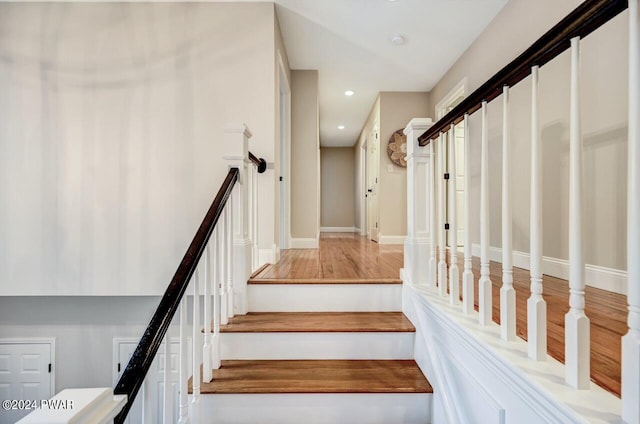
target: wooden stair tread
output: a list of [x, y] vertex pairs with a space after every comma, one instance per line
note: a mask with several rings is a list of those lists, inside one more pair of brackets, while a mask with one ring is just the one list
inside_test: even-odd
[[266, 312], [262, 313], [250, 313], [233, 317], [229, 320], [229, 324], [220, 327], [221, 332], [228, 333], [282, 332], [415, 332], [415, 328], [402, 312]]
[[248, 284], [402, 284], [402, 280], [394, 278], [314, 278], [252, 278], [248, 280]]
[[[213, 381], [201, 384], [201, 394], [253, 394], [276, 393], [434, 393], [431, 386], [413, 360], [224, 360], [220, 369], [213, 371]], [[192, 393], [192, 381], [189, 380], [189, 393]]]

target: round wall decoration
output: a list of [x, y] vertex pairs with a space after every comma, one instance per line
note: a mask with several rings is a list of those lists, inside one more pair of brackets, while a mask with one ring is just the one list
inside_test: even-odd
[[387, 148], [387, 152], [390, 159], [393, 163], [399, 166], [403, 167], [407, 167], [406, 158], [406, 135], [403, 134], [403, 129], [397, 129], [392, 135], [389, 140]]

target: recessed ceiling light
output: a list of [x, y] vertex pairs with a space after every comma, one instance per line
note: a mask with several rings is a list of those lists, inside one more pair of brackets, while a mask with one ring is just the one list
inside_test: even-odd
[[354, 95], [354, 91], [352, 90], [347, 90], [343, 93], [347, 96], [352, 96]]
[[338, 130], [342, 130], [346, 127], [344, 125], [340, 125], [336, 128], [340, 129]]
[[397, 1], [398, 0], [387, 0], [387, 2], [393, 3]]
[[401, 45], [405, 44], [406, 40], [404, 36], [400, 35], [395, 35], [390, 38], [391, 43], [395, 45]]

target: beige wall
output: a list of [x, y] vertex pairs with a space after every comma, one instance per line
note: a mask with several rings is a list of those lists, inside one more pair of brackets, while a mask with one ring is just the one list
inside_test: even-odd
[[318, 72], [314, 70], [291, 70], [291, 77], [292, 105], [291, 168], [291, 238], [317, 238], [320, 220], [319, 211], [320, 206], [319, 177], [319, 163], [320, 159], [319, 140], [318, 78]]
[[322, 147], [321, 152], [321, 227], [354, 227], [355, 221], [355, 160], [354, 149], [350, 147], [340, 148], [334, 148]]
[[387, 153], [387, 146], [390, 138], [397, 129], [404, 129], [406, 125], [412, 118], [429, 116], [430, 110], [429, 93], [423, 92], [381, 92], [380, 97], [380, 182], [379, 210], [380, 234], [384, 243], [384, 236], [406, 236], [407, 203], [406, 198], [406, 168], [395, 165], [390, 159]]
[[[94, 3], [44, 4], [0, 3], [0, 48], [6, 60], [0, 62], [0, 115], [13, 125], [0, 127], [0, 270], [7, 283], [2, 285], [2, 294], [113, 294], [122, 295], [157, 294], [163, 292], [229, 168], [223, 159], [223, 127], [230, 122], [246, 122], [253, 134], [250, 150], [272, 162], [274, 158], [274, 80], [274, 9], [272, 4], [171, 3]], [[259, 176], [261, 188], [261, 229], [274, 226], [274, 171]], [[273, 233], [261, 233], [261, 247], [273, 245]]]
[[[628, 12], [625, 12], [582, 41], [582, 115], [584, 142], [584, 201], [585, 257], [586, 263], [619, 269], [626, 269], [626, 168], [627, 96], [627, 54]], [[540, 69], [540, 110], [543, 162], [544, 255], [566, 260], [568, 256], [568, 200], [569, 55], [565, 53]], [[470, 93], [575, 7], [580, 2], [565, 0], [546, 0], [539, 2], [511, 0], [489, 26], [432, 90], [432, 100], [435, 105], [453, 86], [466, 76]], [[514, 249], [529, 252], [530, 106], [530, 77], [512, 89], [510, 101], [513, 175], [513, 191]], [[502, 97], [489, 104], [488, 125], [490, 149], [491, 246], [501, 246], [501, 125]], [[471, 117], [470, 127], [472, 164], [471, 169], [472, 210], [477, 210], [479, 203], [480, 116], [478, 112]], [[472, 238], [474, 243], [479, 242], [478, 215], [472, 217]]]
[[365, 215], [367, 211], [366, 204], [367, 198], [365, 197], [369, 182], [365, 180], [365, 171], [362, 167], [364, 161], [367, 161], [361, 157], [367, 153], [363, 148], [371, 132], [375, 122], [379, 122], [380, 114], [380, 97], [378, 96], [375, 101], [354, 147], [354, 157], [356, 181], [355, 184], [356, 201], [355, 214], [355, 227], [361, 230], [361, 235], [367, 234], [369, 228], [366, 228], [367, 218]]

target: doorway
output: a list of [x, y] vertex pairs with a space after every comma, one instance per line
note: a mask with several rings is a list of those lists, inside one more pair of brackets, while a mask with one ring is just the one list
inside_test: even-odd
[[379, 186], [379, 131], [378, 122], [375, 120], [366, 142], [367, 162], [367, 224], [369, 239], [378, 243], [379, 237], [379, 206], [378, 202]]
[[291, 96], [289, 83], [280, 54], [278, 53], [279, 64], [278, 68], [279, 116], [279, 177], [279, 207], [280, 211], [279, 218], [279, 249], [289, 249], [290, 245], [290, 148], [290, 108]]

